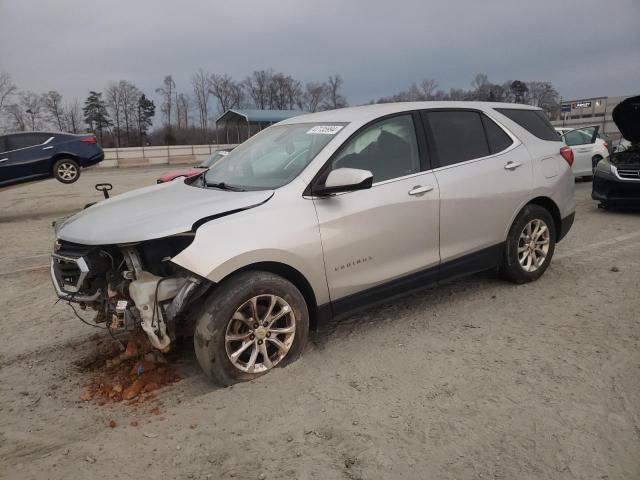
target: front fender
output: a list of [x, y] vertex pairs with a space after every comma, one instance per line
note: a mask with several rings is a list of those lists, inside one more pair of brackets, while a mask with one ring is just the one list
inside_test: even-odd
[[174, 263], [190, 271], [217, 283], [234, 272], [252, 264], [262, 262], [274, 262], [287, 265], [298, 271], [307, 279], [313, 290], [318, 304], [329, 302], [329, 297], [325, 274], [324, 262], [316, 213], [312, 201], [305, 199], [298, 195], [290, 195], [279, 190], [270, 201], [260, 206], [209, 221], [198, 228], [194, 241], [184, 250], [172, 259]]

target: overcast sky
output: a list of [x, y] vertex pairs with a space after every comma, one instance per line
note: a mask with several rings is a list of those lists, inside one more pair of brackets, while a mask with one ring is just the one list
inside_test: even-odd
[[435, 78], [443, 89], [468, 87], [473, 74], [484, 72], [496, 83], [514, 79], [551, 81], [565, 99], [606, 95], [640, 94], [640, 0], [384, 0], [261, 0], [220, 1], [112, 0], [97, 2], [82, 0], [0, 0], [0, 69], [9, 72], [21, 89], [42, 92], [53, 89], [83, 101], [90, 89], [101, 90], [111, 82], [126, 78], [151, 95], [167, 73], [173, 75], [180, 90], [190, 90], [189, 78], [198, 68], [242, 79], [253, 70], [270, 68], [290, 74], [301, 81], [323, 80], [336, 72], [344, 78], [343, 92], [352, 105], [394, 93], [423, 78]]

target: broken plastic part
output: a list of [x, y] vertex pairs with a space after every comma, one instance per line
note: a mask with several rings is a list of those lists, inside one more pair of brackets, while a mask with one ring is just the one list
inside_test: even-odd
[[147, 335], [152, 345], [156, 348], [162, 351], [167, 351], [170, 343], [170, 339], [167, 333], [166, 326], [163, 316], [164, 315], [159, 303], [174, 298], [187, 281], [187, 278], [159, 277], [154, 275], [146, 271], [141, 271], [136, 280], [131, 282], [129, 289], [129, 293], [137, 308], [140, 314], [141, 320], [141, 326]]

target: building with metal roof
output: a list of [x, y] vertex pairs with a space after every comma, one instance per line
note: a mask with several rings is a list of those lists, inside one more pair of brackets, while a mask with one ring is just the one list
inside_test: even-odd
[[232, 136], [240, 143], [242, 138], [247, 139], [253, 134], [273, 124], [289, 118], [308, 113], [301, 110], [268, 110], [246, 109], [229, 109], [216, 119], [216, 128], [224, 128], [227, 143], [230, 143], [229, 134], [231, 129]]

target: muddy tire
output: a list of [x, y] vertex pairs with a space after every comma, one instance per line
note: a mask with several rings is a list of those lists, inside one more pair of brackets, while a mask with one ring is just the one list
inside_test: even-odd
[[68, 158], [63, 158], [56, 161], [53, 166], [53, 175], [55, 179], [65, 184], [71, 184], [78, 180], [80, 176], [80, 166], [74, 159]]
[[252, 380], [268, 372], [273, 368], [286, 366], [300, 356], [307, 342], [309, 330], [309, 317], [307, 305], [302, 294], [291, 282], [277, 275], [268, 272], [248, 271], [234, 275], [219, 285], [205, 302], [196, 320], [194, 339], [195, 350], [198, 362], [209, 378], [219, 385], [228, 386], [239, 382]]
[[506, 241], [503, 264], [500, 269], [502, 277], [514, 283], [521, 284], [535, 281], [543, 275], [550, 263], [555, 249], [556, 233], [554, 221], [549, 211], [538, 205], [531, 204], [524, 207], [512, 225]]

